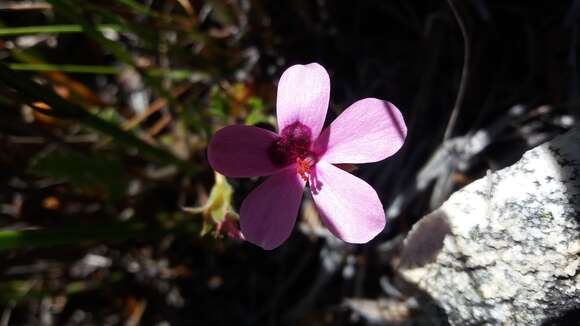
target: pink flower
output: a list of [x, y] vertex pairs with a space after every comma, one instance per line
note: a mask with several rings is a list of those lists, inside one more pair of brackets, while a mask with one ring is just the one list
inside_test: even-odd
[[240, 227], [245, 239], [267, 250], [276, 248], [289, 237], [296, 221], [304, 188], [308, 184], [321, 219], [333, 235], [349, 243], [366, 243], [382, 231], [385, 225], [384, 209], [375, 190], [364, 181], [339, 168], [334, 164], [350, 163], [354, 164], [380, 161], [396, 153], [403, 144], [407, 131], [402, 115], [394, 105], [388, 102], [373, 98], [360, 99], [349, 107], [321, 133], [329, 104], [330, 80], [327, 72], [320, 64], [314, 63], [306, 65], [295, 65], [285, 71], [279, 81], [277, 103], [278, 134], [254, 126], [238, 125], [229, 126], [217, 131], [209, 145], [208, 154], [210, 165], [219, 172], [230, 177], [270, 176], [247, 196], [241, 205], [240, 214]]

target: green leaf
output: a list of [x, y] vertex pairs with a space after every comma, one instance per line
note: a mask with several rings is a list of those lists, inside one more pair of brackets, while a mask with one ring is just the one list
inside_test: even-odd
[[268, 117], [265, 113], [265, 105], [263, 101], [259, 98], [253, 96], [248, 99], [247, 103], [251, 109], [250, 114], [245, 118], [245, 123], [249, 125], [253, 125], [262, 122], [268, 122]]
[[123, 4], [128, 7], [134, 10], [134, 11], [147, 16], [153, 14], [153, 13], [150, 7], [142, 5], [136, 1], [132, 0], [115, 0], [119, 3]]
[[[45, 63], [12, 63], [8, 65], [10, 69], [18, 71], [23, 71], [58, 72], [84, 74], [100, 74], [113, 75], [122, 73], [125, 68], [121, 67], [108, 66], [90, 65], [53, 64]], [[190, 78], [194, 75], [193, 71], [181, 69], [144, 69], [143, 71], [147, 72], [150, 76], [168, 78], [172, 80], [186, 80]]]
[[199, 223], [194, 221], [189, 220], [182, 222], [179, 221], [168, 227], [164, 227], [161, 225], [147, 225], [141, 222], [112, 222], [104, 224], [68, 225], [56, 228], [44, 229], [8, 230], [0, 231], [0, 251], [19, 249], [29, 249], [43, 247], [69, 246], [74, 245], [99, 243], [111, 241], [122, 241], [152, 239], [156, 239], [164, 236], [170, 234], [189, 238], [199, 233], [200, 227]]
[[[84, 31], [81, 25], [42, 25], [40, 26], [10, 27], [4, 27], [0, 28], [0, 36], [6, 36], [23, 35], [45, 33], [80, 33]], [[126, 30], [122, 26], [114, 24], [103, 24], [96, 27], [100, 32], [110, 30], [119, 32]]]
[[95, 115], [100, 118], [108, 122], [116, 125], [120, 125], [126, 121], [125, 119], [119, 112], [116, 108], [112, 107], [104, 107], [106, 108], [102, 108], [95, 112]]
[[81, 225], [69, 226], [52, 229], [24, 230], [12, 230], [0, 231], [0, 251], [15, 249], [29, 249], [37, 247], [47, 247], [73, 244], [77, 245], [81, 243], [107, 241], [120, 241], [151, 236], [152, 232], [146, 232], [145, 226], [141, 223], [111, 223], [104, 225]]
[[75, 65], [70, 65], [66, 64], [62, 65], [52, 64], [25, 63], [13, 63], [9, 65], [10, 69], [21, 71], [43, 71], [58, 72], [71, 73], [94, 74], [118, 74], [123, 70], [119, 67], [105, 66]]
[[89, 112], [83, 108], [64, 99], [53, 92], [22, 75], [8, 68], [3, 64], [0, 63], [0, 85], [3, 84], [18, 91], [30, 103], [37, 101], [43, 102], [50, 106], [54, 112], [58, 114], [60, 118], [75, 120], [86, 126], [111, 137], [114, 141], [132, 148], [139, 150], [141, 154], [148, 158], [161, 163], [171, 164], [175, 164], [189, 172], [194, 173], [196, 169], [192, 166], [174, 156], [170, 153], [158, 147], [146, 143], [134, 135], [123, 130], [116, 125], [108, 122]]
[[64, 293], [71, 295], [101, 288], [105, 286], [109, 286], [115, 283], [122, 281], [123, 275], [118, 272], [113, 272], [103, 281], [85, 280], [77, 281], [68, 283], [65, 287], [58, 289], [41, 283], [36, 280], [13, 280], [0, 282], [0, 303], [9, 304], [17, 304], [23, 301], [33, 299], [40, 299], [47, 296], [52, 296]]
[[126, 187], [125, 172], [123, 166], [119, 161], [108, 159], [100, 155], [92, 153], [84, 155], [78, 152], [68, 150], [58, 149], [36, 158], [33, 162], [31, 169], [34, 173], [40, 175], [66, 181], [81, 189], [95, 189], [105, 191], [107, 198], [113, 201], [119, 200], [125, 193]]
[[32, 286], [31, 282], [26, 280], [13, 280], [11, 281], [0, 282], [0, 302], [5, 303], [13, 302], [16, 303], [20, 301], [29, 296]]
[[209, 113], [213, 116], [217, 117], [224, 120], [227, 116], [229, 111], [229, 105], [227, 100], [227, 96], [218, 88], [216, 87], [213, 91], [211, 96], [209, 108]]
[[[119, 60], [128, 65], [131, 66], [141, 73], [146, 84], [159, 95], [167, 99], [171, 104], [175, 104], [175, 99], [171, 96], [170, 92], [163, 88], [160, 80], [146, 71], [140, 68], [137, 64], [132, 54], [128, 51], [119, 43], [106, 38], [97, 28], [92, 22], [91, 19], [87, 19], [87, 14], [81, 6], [82, 2], [67, 0], [47, 0], [54, 8], [55, 12], [61, 15], [72, 23], [80, 24], [85, 34], [111, 53]], [[135, 2], [130, 0], [126, 0], [123, 2]]]

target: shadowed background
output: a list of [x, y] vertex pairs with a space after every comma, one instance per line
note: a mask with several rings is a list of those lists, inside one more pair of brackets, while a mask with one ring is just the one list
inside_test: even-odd
[[[399, 244], [412, 225], [456, 190], [478, 177], [516, 161], [524, 151], [576, 125], [580, 101], [579, 56], [580, 1], [543, 2], [474, 0], [468, 1], [276, 1], [242, 0], [106, 1], [54, 0], [50, 1], [7, 1], [0, 3], [0, 299], [1, 325], [188, 325], [195, 322], [204, 325], [331, 325], [433, 323], [432, 313], [392, 283], [400, 258]], [[393, 102], [402, 112], [408, 125], [408, 139], [399, 153], [383, 162], [361, 166], [353, 172], [375, 187], [389, 216], [386, 230], [368, 245], [352, 246], [337, 241], [322, 228], [310, 200], [306, 198], [298, 226], [289, 240], [272, 253], [226, 237], [215, 238], [216, 221], [225, 213], [210, 206], [193, 215], [182, 211], [183, 206], [203, 206], [216, 185], [204, 151], [214, 131], [228, 124], [243, 123], [274, 129], [276, 82], [285, 68], [296, 63], [320, 62], [331, 76], [331, 102], [327, 124], [356, 99], [375, 97]], [[215, 191], [237, 212], [244, 197], [262, 180], [230, 179], [233, 197]], [[448, 123], [455, 107], [457, 123]]]

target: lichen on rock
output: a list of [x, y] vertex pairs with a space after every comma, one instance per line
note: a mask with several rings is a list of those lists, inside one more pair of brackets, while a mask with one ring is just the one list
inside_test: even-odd
[[[529, 151], [514, 165], [488, 175], [474, 182], [456, 193], [437, 210], [423, 218], [408, 235], [402, 253], [401, 276], [427, 293], [447, 314], [450, 323], [458, 325], [481, 324], [539, 325], [560, 318], [571, 311], [580, 310], [580, 131], [576, 129]], [[429, 256], [429, 259], [417, 259], [418, 256]], [[449, 230], [441, 235], [443, 229]]]

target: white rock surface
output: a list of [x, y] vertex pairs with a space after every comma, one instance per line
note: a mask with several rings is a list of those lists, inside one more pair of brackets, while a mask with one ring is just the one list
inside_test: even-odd
[[512, 166], [487, 175], [456, 193], [438, 209], [417, 223], [406, 239], [402, 254], [401, 273], [404, 279], [426, 292], [445, 312], [450, 323], [456, 325], [486, 324], [519, 325], [538, 325], [566, 320], [565, 315], [580, 309], [580, 130], [573, 130], [525, 153], [521, 160]]

